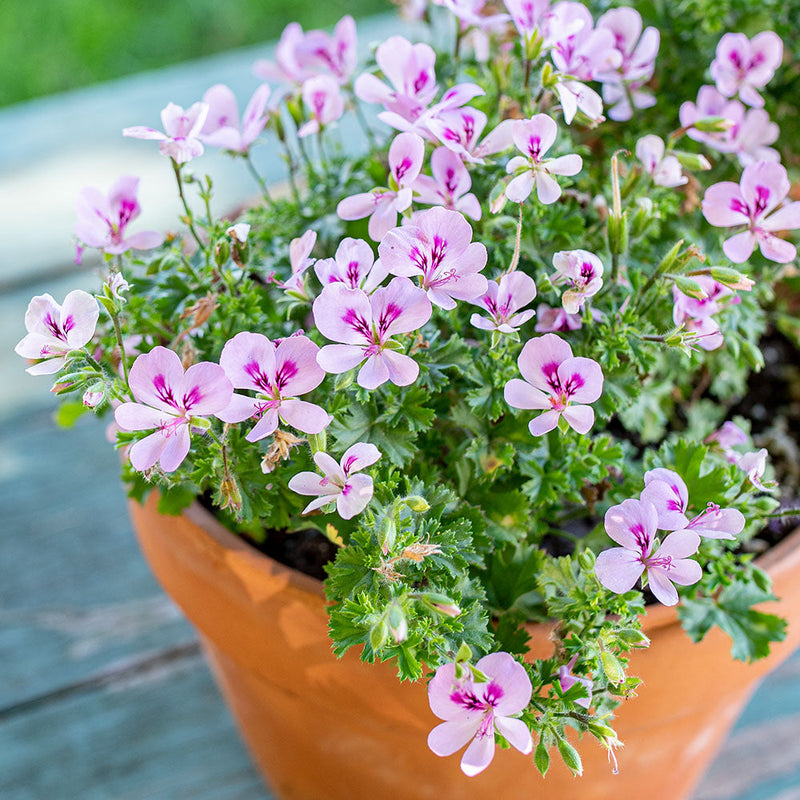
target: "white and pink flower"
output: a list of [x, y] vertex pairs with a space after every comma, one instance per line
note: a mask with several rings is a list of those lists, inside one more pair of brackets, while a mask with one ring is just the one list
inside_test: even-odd
[[201, 135], [210, 108], [206, 102], [196, 102], [188, 110], [170, 102], [160, 113], [164, 132], [144, 126], [134, 126], [123, 129], [123, 136], [151, 140], [159, 140], [159, 151], [180, 165], [202, 155], [204, 151]]
[[475, 305], [483, 307], [489, 313], [489, 317], [473, 314], [470, 321], [473, 326], [485, 330], [493, 330], [505, 333], [513, 333], [536, 313], [533, 309], [523, 310], [537, 295], [534, 279], [522, 272], [514, 271], [502, 275], [499, 281], [489, 281], [487, 291], [483, 296], [471, 301]]
[[653, 134], [649, 134], [639, 139], [636, 144], [635, 151], [637, 157], [656, 185], [667, 187], [676, 187], [688, 183], [688, 178], [683, 175], [681, 165], [677, 157], [671, 153], [665, 155], [665, 144], [661, 138]]
[[788, 263], [796, 257], [797, 252], [794, 245], [779, 238], [774, 233], [779, 231], [800, 228], [800, 200], [783, 204], [789, 192], [790, 184], [786, 170], [782, 165], [770, 162], [759, 162], [745, 167], [739, 184], [727, 181], [712, 185], [706, 192], [702, 204], [703, 215], [710, 224], [719, 227], [747, 226], [745, 230], [726, 240], [723, 245], [723, 251], [735, 264], [748, 261], [757, 243], [764, 258], [780, 263]]
[[368, 232], [373, 241], [381, 241], [388, 232], [397, 225], [397, 215], [405, 212], [411, 205], [413, 197], [413, 186], [419, 175], [423, 164], [425, 148], [423, 139], [413, 132], [405, 132], [396, 136], [389, 149], [390, 188], [375, 188], [370, 192], [356, 194], [341, 200], [337, 207], [337, 213], [340, 218], [346, 220], [356, 220], [369, 216]]
[[379, 286], [388, 275], [388, 271], [383, 266], [380, 259], [376, 260], [372, 249], [367, 242], [347, 237], [341, 241], [333, 258], [321, 259], [314, 264], [314, 271], [323, 287], [328, 284], [340, 282], [352, 289], [362, 289], [369, 294]]
[[76, 201], [76, 213], [77, 219], [74, 230], [76, 236], [84, 246], [100, 249], [107, 253], [115, 255], [123, 253], [130, 249], [149, 249], [161, 245], [164, 237], [156, 231], [144, 231], [126, 235], [128, 225], [140, 215], [141, 208], [137, 200], [139, 177], [125, 175], [116, 180], [107, 195], [95, 187], [84, 187], [80, 192]]
[[379, 255], [387, 270], [394, 275], [420, 278], [420, 284], [433, 304], [448, 310], [456, 308], [456, 300], [472, 301], [487, 291], [487, 279], [479, 273], [484, 269], [488, 257], [485, 245], [472, 241], [472, 228], [461, 213], [443, 208], [432, 208], [416, 215], [413, 223], [390, 231], [379, 246]]
[[327, 372], [335, 374], [344, 373], [362, 364], [357, 377], [357, 384], [368, 389], [374, 389], [388, 381], [402, 387], [415, 381], [419, 373], [419, 366], [411, 357], [398, 351], [402, 347], [392, 336], [418, 330], [431, 317], [431, 304], [423, 290], [415, 286], [409, 279], [396, 277], [387, 286], [376, 289], [370, 296], [360, 289], [352, 289], [339, 282], [326, 285], [313, 305], [314, 320], [319, 331], [330, 340], [341, 344], [325, 345], [317, 355], [318, 364]]
[[62, 305], [58, 304], [50, 294], [39, 295], [31, 299], [25, 315], [25, 326], [28, 333], [15, 347], [15, 352], [23, 358], [38, 361], [25, 370], [31, 375], [55, 374], [64, 366], [68, 352], [83, 348], [93, 337], [99, 315], [99, 305], [93, 296], [81, 290], [74, 290], [67, 294]]
[[202, 101], [208, 105], [209, 111], [199, 136], [205, 144], [244, 154], [248, 152], [250, 148], [264, 129], [271, 115], [267, 107], [271, 89], [266, 83], [258, 87], [249, 102], [240, 121], [238, 105], [235, 96], [230, 88], [223, 84], [216, 84], [207, 90]]
[[480, 204], [476, 196], [468, 191], [472, 187], [470, 174], [459, 155], [446, 147], [438, 147], [431, 156], [431, 168], [432, 176], [420, 175], [412, 186], [419, 203], [439, 206], [459, 212], [476, 220], [481, 218], [482, 212]]
[[276, 342], [259, 333], [241, 332], [225, 343], [219, 362], [235, 389], [247, 389], [257, 393], [255, 397], [234, 393], [228, 406], [215, 415], [227, 423], [238, 423], [251, 418], [258, 421], [245, 438], [253, 443], [275, 432], [281, 420], [306, 434], [319, 434], [333, 418], [318, 405], [296, 398], [315, 389], [325, 377], [325, 373], [315, 360], [320, 348], [304, 335], [295, 335]]
[[743, 33], [728, 33], [722, 36], [717, 46], [716, 57], [711, 63], [710, 72], [716, 83], [717, 89], [726, 97], [738, 96], [745, 104], [756, 107], [763, 107], [764, 101], [758, 92], [771, 80], [782, 59], [783, 53], [783, 43], [779, 36], [771, 31], [764, 31], [749, 39]]
[[531, 435], [540, 436], [556, 428], [562, 415], [570, 426], [580, 434], [586, 434], [594, 423], [594, 411], [588, 404], [596, 401], [602, 395], [603, 373], [598, 363], [591, 359], [583, 357], [574, 357], [570, 345], [554, 333], [550, 333], [527, 341], [517, 361], [523, 380], [514, 378], [505, 385], [505, 401], [514, 408], [545, 411], [528, 423]]
[[610, 538], [622, 546], [608, 549], [598, 554], [594, 571], [602, 585], [616, 593], [624, 593], [631, 590], [646, 569], [649, 588], [660, 602], [668, 606], [676, 605], [679, 597], [673, 584], [692, 585], [702, 578], [702, 569], [698, 563], [690, 558], [699, 549], [700, 537], [695, 531], [683, 530], [670, 533], [654, 552], [658, 524], [658, 512], [653, 504], [645, 500], [628, 499], [617, 505], [609, 508], [605, 516], [605, 529]]
[[331, 75], [321, 75], [310, 78], [303, 83], [302, 94], [304, 104], [310, 116], [309, 120], [300, 127], [297, 133], [298, 137], [303, 138], [314, 133], [318, 133], [327, 126], [341, 118], [344, 112], [345, 105], [339, 84]]
[[347, 449], [338, 463], [329, 453], [317, 452], [312, 458], [322, 474], [307, 471], [296, 474], [288, 481], [288, 488], [301, 495], [316, 497], [302, 510], [303, 515], [322, 508], [335, 502], [337, 514], [344, 519], [350, 519], [364, 510], [372, 498], [374, 491], [374, 484], [371, 476], [359, 473], [380, 459], [382, 453], [372, 444], [359, 442]]
[[567, 314], [578, 314], [588, 298], [592, 297], [602, 288], [603, 282], [602, 278], [604, 270], [602, 262], [598, 256], [585, 250], [559, 251], [553, 255], [553, 265], [558, 273], [550, 281], [556, 286], [567, 284], [568, 288], [562, 295], [562, 306]]
[[428, 686], [428, 696], [431, 710], [443, 722], [435, 727], [428, 736], [428, 746], [438, 756], [450, 756], [469, 743], [461, 759], [461, 769], [467, 776], [475, 776], [488, 767], [494, 757], [496, 732], [504, 737], [511, 745], [524, 754], [530, 753], [533, 747], [531, 732], [526, 724], [516, 717], [529, 705], [532, 694], [532, 685], [524, 667], [506, 652], [498, 652], [483, 657], [476, 663], [476, 669], [486, 681], [476, 679], [469, 665], [463, 665], [464, 675], [457, 677], [455, 663], [450, 663], [440, 666]]
[[190, 451], [190, 433], [193, 428], [203, 430], [208, 427], [207, 417], [223, 411], [230, 403], [233, 393], [232, 383], [218, 364], [203, 361], [184, 370], [179, 355], [163, 347], [157, 346], [148, 353], [139, 356], [130, 369], [129, 384], [136, 402], [126, 402], [117, 407], [114, 416], [116, 422], [123, 431], [139, 431], [155, 429], [154, 432], [133, 444], [129, 452], [131, 464], [136, 470], [144, 471], [159, 463], [164, 472], [171, 472], [177, 469]]
[[569, 154], [554, 158], [544, 158], [547, 152], [555, 141], [557, 133], [557, 123], [545, 114], [537, 114], [529, 120], [517, 120], [513, 122], [512, 133], [514, 144], [525, 155], [513, 157], [507, 164], [507, 172], [514, 175], [506, 188], [505, 194], [508, 201], [522, 203], [536, 187], [538, 200], [545, 204], [554, 203], [561, 195], [561, 188], [553, 176], [574, 176], [582, 169], [582, 158], [576, 154]]

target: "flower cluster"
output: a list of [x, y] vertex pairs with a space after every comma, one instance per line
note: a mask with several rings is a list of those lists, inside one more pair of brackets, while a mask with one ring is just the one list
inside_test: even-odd
[[[498, 741], [534, 758], [544, 772], [553, 747], [576, 774], [581, 764], [566, 736], [565, 720], [611, 752], [619, 743], [609, 721], [615, 707], [637, 684], [627, 672], [629, 651], [648, 642], [639, 631], [648, 589], [661, 604], [706, 603], [735, 642], [779, 639], [780, 622], [754, 632], [719, 597], [729, 590], [757, 601], [769, 599], [768, 581], [741, 549], [777, 507], [768, 451], [732, 422], [751, 370], [764, 363], [758, 347], [779, 265], [795, 260], [800, 201], [791, 200], [789, 172], [776, 148], [781, 119], [768, 85], [781, 68], [782, 45], [775, 33], [727, 34], [691, 61], [708, 67], [716, 85], [669, 87], [681, 100], [666, 103], [668, 76], [659, 73], [662, 32], [634, 8], [549, 0], [506, 0], [504, 8], [478, 0], [412, 1], [406, 11], [456, 35], [442, 50], [395, 34], [378, 44], [368, 65], [358, 65], [356, 24], [348, 15], [330, 32], [287, 26], [271, 62], [261, 61], [243, 115], [233, 90], [217, 83], [186, 109], [170, 102], [162, 111], [162, 129], [129, 126], [122, 135], [154, 141], [176, 179], [182, 228], [171, 236], [137, 229], [139, 178], [125, 173], [107, 192], [88, 186], [78, 196], [75, 234], [79, 249], [99, 250], [105, 283], [96, 295], [74, 290], [60, 304], [48, 294], [32, 298], [18, 350], [33, 375], [53, 375], [53, 392], [114, 419], [110, 429], [136, 497], [157, 486], [165, 507], [178, 513], [194, 494], [210, 499], [223, 522], [257, 542], [272, 530], [313, 531], [336, 545], [326, 584], [334, 652], [360, 646], [364, 660], [395, 660], [402, 679], [420, 679], [428, 667], [430, 708], [439, 721], [427, 741], [438, 757], [464, 750], [460, 768], [472, 777], [488, 767]], [[215, 149], [232, 158], [255, 179], [260, 196], [237, 220], [213, 216], [212, 181], [199, 176]], [[551, 656], [537, 659], [526, 648], [525, 615], [559, 622]], [[257, 147], [273, 148], [286, 165], [287, 191], [272, 193], [252, 154]], [[344, 143], [337, 121], [350, 111], [364, 141]]]

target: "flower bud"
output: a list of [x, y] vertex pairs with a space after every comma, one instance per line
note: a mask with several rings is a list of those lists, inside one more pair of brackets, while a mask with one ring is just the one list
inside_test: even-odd
[[406, 640], [408, 636], [408, 627], [406, 617], [401, 606], [395, 598], [389, 607], [387, 619], [389, 631], [398, 644]]
[[397, 533], [397, 528], [394, 519], [390, 516], [386, 516], [379, 525], [378, 538], [382, 552], [385, 556], [391, 550], [395, 542]]
[[84, 393], [82, 399], [83, 404], [88, 408], [94, 409], [102, 402], [105, 392], [105, 386], [101, 383], [96, 383], [89, 387]]
[[692, 171], [703, 171], [711, 169], [711, 164], [707, 158], [703, 155], [684, 151], [673, 150], [672, 154], [676, 156], [681, 166]]
[[610, 651], [603, 651], [600, 656], [603, 669], [610, 683], [615, 684], [619, 684], [624, 680], [625, 676], [624, 670], [619, 660]]
[[695, 121], [692, 126], [699, 131], [711, 133], [723, 133], [729, 131], [735, 126], [735, 122], [728, 118], [720, 116], [708, 116]]
[[755, 282], [737, 270], [727, 267], [717, 266], [711, 268], [711, 277], [728, 287], [735, 290], [739, 290], [750, 291], [755, 284]]
[[707, 299], [707, 294], [698, 282], [690, 278], [682, 276], [676, 276], [674, 280], [677, 287], [682, 293], [696, 299]]
[[410, 495], [403, 499], [402, 503], [405, 503], [412, 512], [421, 513], [428, 511], [430, 507], [429, 503], [422, 497], [418, 495]]

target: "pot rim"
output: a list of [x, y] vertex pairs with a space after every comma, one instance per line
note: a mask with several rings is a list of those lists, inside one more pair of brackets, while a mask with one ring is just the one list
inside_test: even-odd
[[[289, 585], [326, 600], [323, 582], [286, 565], [271, 557], [228, 529], [207, 509], [196, 500], [182, 513], [221, 546], [229, 550], [251, 555], [257, 554], [264, 562], [256, 562], [255, 567], [283, 577]], [[755, 564], [767, 572], [774, 581], [776, 577], [791, 569], [795, 562], [800, 563], [800, 525], [781, 541], [756, 558]], [[660, 605], [646, 607], [643, 622], [643, 630], [650, 632], [673, 625], [680, 625], [677, 607]]]

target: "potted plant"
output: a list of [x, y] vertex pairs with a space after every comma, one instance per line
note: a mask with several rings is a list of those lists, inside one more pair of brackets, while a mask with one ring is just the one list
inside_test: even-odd
[[[198, 627], [216, 674], [253, 752], [282, 797], [409, 795], [398, 781], [411, 776], [414, 796], [475, 796], [486, 791], [632, 796], [644, 787], [656, 798], [688, 793], [759, 675], [800, 641], [800, 633], [764, 605], [780, 596], [783, 615], [799, 602], [800, 542], [795, 534], [757, 562], [765, 527], [795, 512], [780, 508], [767, 450], [754, 447], [742, 404], [750, 374], [765, 366], [759, 343], [772, 313], [788, 331], [798, 324], [791, 306], [773, 311], [773, 286], [797, 253], [785, 233], [800, 227], [800, 203], [791, 199], [764, 93], [782, 61], [782, 41], [775, 32], [725, 33], [693, 60], [709, 67], [714, 83], [665, 89], [685, 103], [657, 104], [659, 32], [634, 9], [507, 1], [503, 10], [454, 2], [416, 11], [455, 32], [446, 52], [396, 35], [379, 44], [367, 69], [356, 70], [356, 24], [346, 16], [331, 34], [288, 26], [272, 63], [258, 63], [255, 72], [285, 90], [259, 85], [241, 118], [232, 91], [218, 84], [187, 110], [171, 103], [162, 112], [163, 130], [131, 126], [125, 136], [156, 140], [176, 178], [183, 234], [136, 230], [138, 178], [125, 175], [108, 191], [86, 187], [77, 201], [77, 246], [103, 252], [103, 291], [32, 299], [18, 350], [32, 374], [51, 375], [67, 421], [89, 409], [109, 415], [142, 546], [156, 574]], [[213, 146], [241, 160], [255, 178], [261, 196], [234, 220], [212, 214], [212, 182], [193, 173]], [[277, 191], [259, 174], [250, 154], [265, 132], [286, 157], [290, 182]], [[359, 156], [345, 155], [336, 122], [354, 113], [370, 143]], [[618, 772], [616, 713], [632, 736]], [[654, 771], [672, 758], [682, 762], [671, 783]], [[379, 106], [380, 126], [364, 116], [362, 105]], [[570, 776], [591, 773], [578, 789]]]

